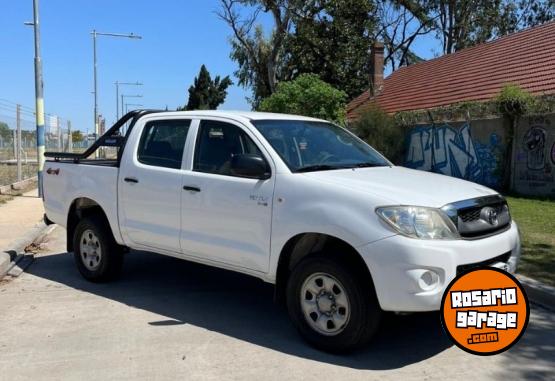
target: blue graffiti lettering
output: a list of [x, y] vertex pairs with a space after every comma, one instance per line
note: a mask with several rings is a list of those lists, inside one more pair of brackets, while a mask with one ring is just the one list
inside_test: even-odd
[[461, 129], [455, 129], [446, 124], [438, 127], [427, 126], [414, 128], [408, 136], [407, 146], [407, 154], [405, 163], [407, 167], [439, 173], [465, 179], [494, 187], [499, 184], [499, 177], [496, 173], [497, 167], [496, 155], [500, 148], [500, 137], [494, 133], [490, 135], [489, 141], [486, 145], [472, 139], [470, 124], [465, 124]]

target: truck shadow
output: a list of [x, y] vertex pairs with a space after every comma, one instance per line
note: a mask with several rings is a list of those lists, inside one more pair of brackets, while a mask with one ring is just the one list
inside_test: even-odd
[[386, 370], [399, 368], [425, 360], [449, 348], [451, 344], [442, 331], [438, 313], [425, 313], [402, 316], [386, 313], [379, 332], [367, 348], [348, 355], [337, 356], [321, 352], [310, 347], [300, 337], [290, 322], [285, 309], [273, 302], [273, 287], [249, 276], [196, 264], [169, 257], [143, 252], [132, 252], [126, 256], [123, 273], [120, 279], [108, 284], [96, 284], [88, 282], [80, 276], [73, 262], [73, 256], [66, 253], [38, 256], [33, 264], [27, 269], [28, 273], [77, 289], [167, 317], [161, 320], [147, 323], [156, 330], [172, 325], [189, 324], [200, 327], [264, 347], [299, 357], [356, 369]]

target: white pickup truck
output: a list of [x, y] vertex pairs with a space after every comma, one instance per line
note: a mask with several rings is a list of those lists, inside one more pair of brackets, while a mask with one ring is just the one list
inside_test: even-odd
[[[68, 252], [73, 252], [80, 273], [90, 281], [105, 281], [118, 275], [126, 249], [145, 250], [248, 274], [275, 285], [277, 299], [284, 301], [294, 324], [309, 343], [326, 351], [342, 352], [364, 345], [377, 329], [382, 311], [410, 312], [438, 310], [445, 287], [459, 273], [478, 266], [496, 266], [514, 272], [521, 253], [518, 228], [511, 219], [506, 201], [498, 193], [480, 185], [450, 177], [397, 167], [347, 130], [325, 121], [305, 117], [264, 113], [207, 111], [191, 112], [135, 111], [126, 115], [83, 154], [47, 153], [44, 198], [47, 220], [67, 228]], [[114, 159], [90, 159], [96, 150], [107, 151], [102, 146], [117, 147]]]

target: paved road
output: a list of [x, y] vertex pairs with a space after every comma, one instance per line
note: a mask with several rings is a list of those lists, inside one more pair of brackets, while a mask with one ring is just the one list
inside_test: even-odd
[[0, 378], [7, 380], [31, 379], [52, 380], [69, 379], [84, 380], [136, 379], [155, 380], [210, 380], [245, 379], [260, 380], [305, 379], [309, 380], [394, 379], [490, 379], [509, 380], [534, 379], [543, 380], [555, 377], [555, 323], [550, 312], [533, 306], [529, 327], [523, 339], [507, 353], [491, 357], [472, 356], [451, 345], [442, 332], [437, 313], [402, 316], [388, 315], [379, 334], [366, 350], [346, 356], [334, 356], [316, 351], [303, 343], [290, 323], [285, 312], [272, 302], [272, 288], [253, 278], [148, 253], [128, 254], [122, 279], [110, 284], [91, 284], [82, 279], [75, 268], [72, 257], [65, 252], [65, 232], [58, 227], [52, 235], [46, 253], [40, 254], [26, 272], [19, 277], [0, 284]]

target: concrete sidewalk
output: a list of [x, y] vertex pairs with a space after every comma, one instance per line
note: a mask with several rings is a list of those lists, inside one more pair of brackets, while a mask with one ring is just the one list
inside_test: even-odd
[[26, 233], [31, 229], [41, 222], [44, 212], [43, 204], [41, 199], [37, 197], [37, 190], [35, 189], [18, 196], [14, 196], [14, 199], [4, 204], [0, 205], [0, 252], [6, 250], [10, 249], [10, 244]]

